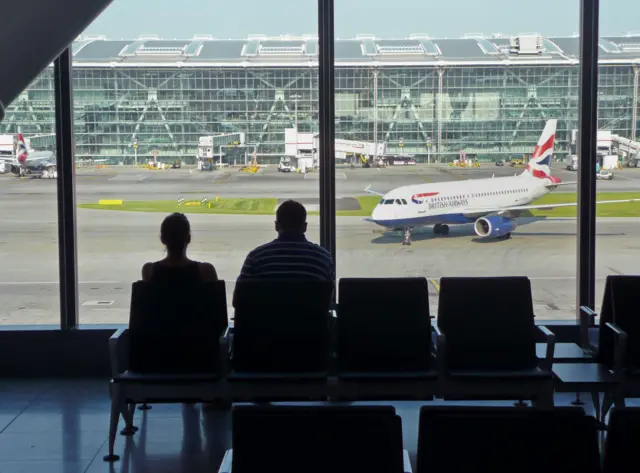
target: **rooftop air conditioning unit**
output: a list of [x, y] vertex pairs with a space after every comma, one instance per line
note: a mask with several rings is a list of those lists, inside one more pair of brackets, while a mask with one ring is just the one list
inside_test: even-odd
[[518, 35], [520, 36], [511, 37], [510, 46], [510, 51], [512, 54], [525, 55], [533, 55], [540, 54], [543, 49], [542, 37], [538, 35]]
[[192, 37], [194, 41], [199, 40], [214, 40], [214, 39], [213, 35], [205, 34], [196, 34]]
[[356, 37], [356, 39], [361, 40], [367, 40], [365, 39], [375, 40], [375, 35], [371, 34], [357, 34]]

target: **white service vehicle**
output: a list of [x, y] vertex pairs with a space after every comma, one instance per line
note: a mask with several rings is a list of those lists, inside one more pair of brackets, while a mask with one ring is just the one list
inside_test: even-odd
[[607, 180], [612, 180], [613, 178], [613, 172], [607, 169], [600, 169], [596, 174], [596, 179]]
[[575, 155], [569, 155], [567, 158], [566, 162], [567, 166], [567, 170], [573, 171], [577, 171], [578, 169], [578, 157]]
[[292, 171], [292, 167], [290, 159], [286, 158], [281, 158], [277, 168], [279, 172], [290, 172]]

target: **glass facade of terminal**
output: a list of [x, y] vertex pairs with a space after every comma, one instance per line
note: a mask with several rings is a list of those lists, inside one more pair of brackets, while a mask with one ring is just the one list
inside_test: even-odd
[[[578, 124], [579, 66], [549, 65], [518, 66], [382, 67], [336, 67], [336, 138], [386, 142], [390, 153], [412, 153], [422, 161], [428, 158], [444, 161], [456, 159], [462, 150], [483, 159], [520, 157], [531, 150], [546, 119], [558, 118], [556, 156], [561, 159], [571, 150]], [[180, 159], [188, 163], [196, 160], [198, 136], [244, 131], [249, 151], [255, 150], [262, 161], [276, 161], [285, 151], [284, 129], [297, 126], [300, 132], [318, 132], [318, 69], [286, 68], [131, 68], [124, 66], [97, 68], [75, 67], [74, 86], [76, 153], [77, 159], [90, 158], [129, 163], [151, 157], [155, 151], [161, 161]], [[638, 111], [638, 69], [631, 64], [600, 66], [598, 127], [635, 141], [639, 130]], [[27, 136], [53, 134], [53, 74], [45, 72], [7, 109], [7, 117], [0, 127], [2, 133], [22, 132]]]

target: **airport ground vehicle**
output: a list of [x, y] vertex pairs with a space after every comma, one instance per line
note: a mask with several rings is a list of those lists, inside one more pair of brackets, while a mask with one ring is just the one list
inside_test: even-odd
[[609, 170], [601, 169], [596, 173], [596, 179], [607, 180], [612, 180], [613, 178], [613, 174], [614, 173]]
[[291, 172], [292, 168], [291, 161], [287, 158], [282, 158], [279, 163], [277, 168], [279, 172]]

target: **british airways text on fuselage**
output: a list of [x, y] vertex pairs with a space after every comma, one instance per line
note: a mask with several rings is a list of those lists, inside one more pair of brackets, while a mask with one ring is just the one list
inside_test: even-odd
[[468, 206], [468, 199], [459, 199], [457, 200], [449, 200], [432, 202], [428, 202], [428, 210], [437, 209], [442, 209], [454, 207], [464, 206]]

